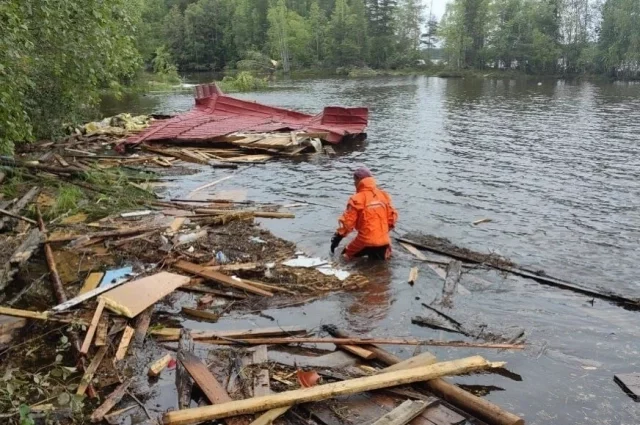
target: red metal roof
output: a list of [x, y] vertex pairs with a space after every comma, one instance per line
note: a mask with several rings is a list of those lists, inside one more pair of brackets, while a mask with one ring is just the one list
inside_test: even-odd
[[237, 132], [256, 133], [294, 130], [310, 132], [327, 132], [328, 136], [325, 140], [332, 143], [339, 143], [344, 136], [364, 133], [368, 120], [368, 108], [325, 107], [322, 113], [314, 116], [290, 110], [269, 106], [224, 95], [215, 84], [196, 86], [195, 106], [192, 110], [169, 119], [155, 122], [143, 132], [128, 138], [124, 143], [129, 144], [167, 140], [178, 141], [203, 141]]

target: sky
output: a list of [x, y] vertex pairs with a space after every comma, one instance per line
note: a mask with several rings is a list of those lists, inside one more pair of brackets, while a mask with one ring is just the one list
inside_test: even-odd
[[433, 3], [433, 10], [432, 14], [436, 17], [438, 21], [441, 19], [445, 11], [446, 5], [450, 0], [422, 0], [425, 6], [427, 15], [428, 16], [431, 3]]

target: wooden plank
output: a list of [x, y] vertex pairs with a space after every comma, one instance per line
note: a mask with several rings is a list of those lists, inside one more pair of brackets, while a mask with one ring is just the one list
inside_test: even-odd
[[[470, 413], [489, 423], [496, 425], [524, 425], [524, 420], [513, 414], [486, 400], [476, 396], [449, 382], [443, 379], [433, 379], [425, 383], [424, 386], [437, 396], [441, 397], [462, 410]], [[390, 366], [402, 363], [401, 359], [381, 348], [374, 345], [370, 345], [365, 347], [377, 353], [379, 361]], [[325, 328], [332, 335], [339, 337], [348, 337], [350, 335], [333, 327]]]
[[[178, 359], [202, 391], [212, 404], [224, 404], [234, 402], [222, 386], [199, 358], [189, 352], [178, 352]], [[229, 418], [225, 421], [230, 425], [243, 425], [247, 423], [247, 420], [242, 418]]]
[[84, 283], [82, 287], [78, 293], [80, 295], [84, 294], [98, 287], [98, 285], [102, 279], [105, 273], [99, 272], [94, 272], [89, 274]]
[[94, 289], [87, 292], [83, 294], [79, 295], [72, 299], [59, 304], [51, 309], [51, 310], [55, 312], [59, 312], [64, 311], [98, 295], [111, 290], [123, 284], [127, 283], [127, 280], [123, 280], [112, 284], [100, 287]]
[[160, 376], [159, 375], [167, 366], [173, 357], [169, 354], [166, 354], [165, 356], [157, 360], [150, 365], [148, 371], [148, 375], [154, 377]]
[[172, 233], [176, 233], [182, 226], [186, 220], [186, 217], [176, 217], [172, 222], [169, 227], [168, 230]]
[[97, 327], [102, 315], [105, 305], [104, 300], [99, 300], [97, 307], [95, 311], [86, 335], [81, 348], [80, 353], [84, 355], [88, 353], [90, 346], [96, 331]]
[[279, 393], [272, 395], [243, 400], [229, 402], [218, 405], [208, 406], [169, 412], [164, 415], [164, 425], [187, 425], [202, 421], [223, 418], [243, 414], [248, 414], [296, 404], [321, 400], [346, 395], [433, 379], [448, 375], [467, 373], [493, 366], [490, 362], [479, 356], [475, 356], [453, 361], [437, 363], [432, 365], [349, 380]]
[[640, 373], [631, 373], [627, 374], [620, 374], [614, 375], [614, 380], [618, 385], [622, 387], [625, 392], [637, 402], [640, 398]]
[[203, 285], [190, 283], [191, 284], [180, 287], [179, 290], [186, 291], [190, 291], [217, 295], [223, 297], [234, 299], [246, 299], [248, 296], [218, 290], [212, 289]]
[[405, 425], [421, 414], [426, 408], [428, 404], [423, 401], [418, 401], [406, 400], [399, 406], [388, 413], [372, 424], [373, 425]]
[[139, 346], [142, 346], [150, 325], [150, 323], [154, 308], [154, 306], [152, 305], [139, 315], [136, 320], [134, 340], [135, 344]]
[[108, 316], [104, 311], [97, 327], [96, 334], [95, 345], [99, 347], [107, 345], [108, 331]]
[[364, 348], [360, 347], [356, 345], [338, 345], [339, 348], [364, 359], [370, 360], [375, 358], [376, 354]]
[[[306, 329], [298, 326], [284, 326], [280, 327], [257, 328], [234, 330], [189, 330], [194, 340], [208, 339], [217, 337], [228, 338], [250, 338], [271, 336], [284, 335], [298, 335], [306, 333]], [[181, 328], [163, 328], [161, 329], [155, 329], [150, 332], [151, 335], [162, 338], [163, 341], [179, 341]]]
[[33, 228], [29, 233], [16, 250], [12, 255], [9, 261], [10, 264], [15, 265], [21, 265], [27, 261], [32, 256], [34, 252], [40, 245], [44, 239], [44, 234], [37, 228]]
[[[253, 396], [255, 397], [267, 395], [271, 393], [270, 385], [269, 370], [265, 368], [259, 370], [254, 377], [253, 390]], [[252, 358], [252, 364], [263, 364], [268, 362], [268, 354], [266, 345], [261, 345], [254, 348]]]
[[117, 387], [93, 413], [89, 419], [94, 423], [102, 421], [104, 417], [122, 398], [125, 394], [127, 389], [131, 383], [131, 379], [127, 379], [127, 380]]
[[205, 310], [201, 310], [183, 307], [181, 311], [186, 315], [211, 322], [217, 322], [221, 314]]
[[219, 272], [211, 270], [207, 270], [205, 267], [182, 260], [178, 260], [173, 266], [183, 271], [196, 275], [223, 285], [230, 286], [237, 289], [241, 289], [251, 293], [269, 297], [273, 297], [273, 293], [267, 291], [248, 284], [244, 282], [234, 279]]
[[166, 272], [161, 272], [154, 275], [135, 280], [110, 291], [98, 298], [104, 300], [107, 308], [126, 317], [133, 318], [158, 301], [174, 291], [181, 286], [188, 284], [191, 278], [184, 276]]
[[102, 346], [97, 352], [89, 365], [86, 369], [84, 374], [78, 387], [76, 394], [82, 396], [86, 391], [92, 380], [94, 375], [103, 359], [106, 353], [108, 348], [107, 346]]
[[131, 326], [126, 326], [124, 331], [119, 345], [114, 358], [116, 362], [124, 359], [135, 331]]
[[53, 155], [57, 162], [63, 167], [68, 167], [69, 165], [69, 164], [63, 157], [58, 154], [56, 154], [54, 153]]

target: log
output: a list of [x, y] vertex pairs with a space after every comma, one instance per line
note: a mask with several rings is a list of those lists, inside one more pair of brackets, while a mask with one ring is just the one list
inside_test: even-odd
[[230, 210], [210, 209], [195, 209], [195, 213], [200, 214], [217, 214], [221, 215], [225, 214], [246, 213], [250, 213], [253, 217], [262, 218], [295, 218], [295, 214], [289, 213], [278, 212], [258, 211]]
[[[474, 395], [443, 379], [436, 379], [428, 381], [424, 384], [427, 389], [450, 403], [460, 409], [480, 418], [492, 425], [524, 425], [524, 420], [513, 414], [488, 401]], [[390, 366], [402, 363], [401, 359], [381, 348], [372, 345], [365, 347], [377, 354], [377, 360]], [[332, 326], [326, 326], [322, 328], [328, 331], [332, 335], [340, 337], [348, 337], [348, 334], [339, 330]]]
[[397, 407], [383, 416], [371, 425], [406, 425], [423, 412], [429, 404], [427, 402], [421, 401], [406, 400]]
[[86, 369], [84, 374], [78, 387], [76, 394], [80, 396], [84, 395], [90, 385], [94, 375], [103, 359], [106, 353], [108, 348], [107, 346], [102, 346], [97, 352], [89, 365]]
[[368, 345], [372, 344], [391, 345], [411, 345], [416, 346], [420, 345], [465, 348], [502, 349], [525, 349], [525, 344], [487, 343], [479, 343], [459, 341], [424, 340], [410, 339], [392, 339], [370, 338], [363, 339], [351, 338], [318, 338], [314, 337], [302, 338], [254, 338], [248, 339], [225, 337], [225, 339], [207, 338], [202, 337], [200, 340], [207, 343], [221, 345], [231, 345], [235, 344], [248, 345], [292, 344], [311, 343], [319, 344], [322, 343], [340, 345]]
[[154, 362], [149, 366], [148, 375], [152, 377], [158, 377], [162, 371], [168, 365], [172, 358], [170, 354], [166, 354], [165, 356], [159, 359]]
[[100, 320], [105, 306], [104, 300], [100, 300], [95, 311], [86, 335], [80, 350], [80, 354], [86, 355], [88, 352]]
[[272, 297], [273, 293], [267, 291], [245, 283], [240, 280], [237, 280], [216, 271], [208, 270], [203, 266], [202, 266], [182, 260], [178, 260], [173, 266], [178, 269], [204, 278], [221, 284], [263, 296]]
[[[513, 267], [487, 263], [482, 263], [493, 268], [534, 280], [542, 284], [568, 290], [585, 295], [601, 299], [605, 299], [617, 303], [635, 308], [640, 308], [640, 300], [626, 297], [609, 291], [605, 292], [601, 292], [590, 289], [543, 274], [540, 274], [532, 270], [527, 270], [520, 267]], [[466, 262], [478, 264], [481, 262], [474, 258], [465, 256], [461, 254], [442, 250], [435, 247], [425, 245], [403, 238], [396, 238], [396, 240], [415, 247], [448, 256]]]
[[[176, 365], [175, 382], [178, 399], [178, 408], [183, 409], [189, 407], [190, 403], [193, 381], [184, 365], [180, 360]], [[191, 336], [189, 330], [181, 329], [178, 347], [178, 360], [180, 359], [180, 355], [186, 353], [192, 354], [194, 349], [194, 344]]]
[[122, 398], [126, 392], [127, 389], [131, 383], [131, 379], [128, 379], [116, 388], [105, 400], [93, 413], [90, 418], [91, 422], [98, 422], [102, 421], [104, 417]]
[[[68, 301], [68, 299], [59, 276], [52, 250], [49, 244], [45, 242], [44, 249], [46, 261], [50, 272], [49, 275], [51, 283], [53, 287], [53, 291], [59, 303], [64, 303]], [[79, 369], [83, 371], [87, 370], [84, 357], [81, 352], [81, 344], [77, 331], [73, 330], [69, 332], [70, 338], [78, 359]], [[46, 234], [46, 230], [42, 216], [39, 208], [36, 203], [36, 210], [39, 230], [44, 234]], [[90, 397], [92, 398], [96, 396], [95, 390], [89, 380], [87, 389]], [[35, 196], [36, 190], [33, 196]]]
[[135, 330], [131, 326], [126, 326], [124, 331], [119, 345], [114, 358], [116, 362], [124, 359], [128, 349]]
[[398, 371], [344, 381], [284, 392], [277, 394], [215, 405], [171, 412], [164, 415], [164, 425], [186, 425], [206, 420], [218, 419], [243, 414], [249, 414], [291, 405], [316, 401], [378, 389], [408, 384], [432, 379], [447, 375], [467, 373], [478, 370], [494, 367], [492, 363], [479, 356], [475, 356], [453, 361], [437, 363], [433, 365]]

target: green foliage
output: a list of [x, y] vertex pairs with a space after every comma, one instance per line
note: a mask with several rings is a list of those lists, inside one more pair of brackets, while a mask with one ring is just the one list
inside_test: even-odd
[[114, 0], [107, 2], [96, 0], [62, 0], [53, 2], [46, 0], [37, 0], [26, 2], [18, 0], [7, 0], [0, 3], [0, 21], [3, 29], [0, 35], [0, 73], [2, 80], [0, 91], [0, 100], [3, 106], [0, 110], [0, 150], [4, 152], [11, 150], [13, 143], [36, 138], [46, 138], [59, 135], [66, 123], [77, 121], [86, 116], [97, 102], [102, 88], [118, 88], [121, 82], [132, 77], [140, 64], [138, 52], [135, 45], [135, 31], [139, 24], [140, 5], [138, 1]]
[[225, 76], [221, 82], [217, 82], [223, 92], [243, 92], [259, 90], [267, 87], [267, 83], [265, 79], [255, 77], [250, 73], [246, 71], [242, 71], [236, 76]]

